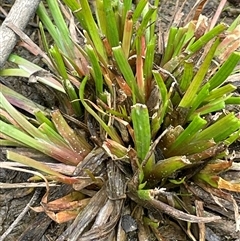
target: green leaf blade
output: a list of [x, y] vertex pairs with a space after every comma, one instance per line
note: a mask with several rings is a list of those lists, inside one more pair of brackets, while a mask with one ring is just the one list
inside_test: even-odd
[[192, 105], [192, 101], [193, 101], [205, 76], [207, 72], [212, 60], [217, 47], [219, 45], [220, 41], [218, 38], [211, 47], [204, 61], [201, 66], [190, 85], [180, 103], [179, 106], [184, 107], [189, 107]]
[[148, 110], [146, 106], [138, 103], [133, 106], [132, 105], [132, 110], [131, 114], [134, 130], [134, 137], [135, 147], [137, 152], [138, 158], [139, 156], [140, 161], [143, 161], [145, 157], [149, 150], [151, 141], [151, 132], [150, 127]]
[[210, 90], [212, 90], [217, 87], [219, 86], [227, 79], [234, 69], [239, 62], [240, 60], [240, 53], [236, 52], [233, 52], [220, 68], [217, 72], [209, 81], [210, 86]]

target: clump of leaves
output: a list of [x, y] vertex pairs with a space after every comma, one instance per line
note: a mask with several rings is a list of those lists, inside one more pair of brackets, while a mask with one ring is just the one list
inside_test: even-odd
[[[97, 0], [92, 10], [87, 0], [75, 1], [64, 0], [63, 4], [55, 0], [48, 0], [47, 5], [49, 12], [42, 2], [38, 9], [42, 41], [46, 54], [31, 42], [24, 38], [30, 51], [42, 56], [50, 72], [14, 54], [10, 56], [9, 61], [18, 65], [19, 69], [6, 69], [0, 71], [1, 76], [17, 75], [29, 78], [30, 82], [38, 82], [53, 89], [59, 101], [58, 109], [52, 111], [34, 103], [4, 86], [1, 86], [1, 145], [19, 145], [34, 148], [65, 164], [65, 168], [56, 170], [48, 165], [20, 155], [11, 151], [7, 151], [7, 158], [35, 168], [44, 176], [46, 183], [53, 181], [66, 183], [73, 186], [74, 191], [63, 199], [48, 203], [45, 195], [41, 207], [35, 208], [36, 211], [44, 211], [57, 222], [61, 222], [76, 218], [64, 235], [72, 240], [88, 240], [104, 238], [107, 234], [114, 238], [116, 229], [120, 232], [123, 219], [122, 213], [130, 213], [138, 222], [138, 228], [143, 231], [140, 235], [148, 235], [150, 228], [159, 240], [160, 236], [158, 231], [159, 217], [153, 217], [152, 211], [160, 211], [178, 220], [201, 223], [216, 221], [221, 217], [212, 215], [203, 210], [200, 216], [198, 212], [199, 207], [195, 201], [198, 197], [196, 187], [200, 187], [212, 195], [219, 196], [228, 195], [222, 189], [240, 192], [240, 187], [238, 183], [225, 180], [218, 175], [234, 166], [233, 158], [227, 159], [229, 145], [239, 140], [240, 130], [239, 114], [227, 111], [227, 105], [239, 105], [240, 97], [233, 95], [237, 87], [225, 81], [233, 74], [240, 59], [238, 35], [240, 18], [236, 19], [230, 27], [222, 23], [210, 28], [210, 21], [205, 17], [198, 14], [184, 26], [171, 27], [162, 39], [162, 32], [156, 32], [158, 1], [151, 5], [148, 1], [140, 0], [134, 9], [132, 1], [123, 1]], [[64, 211], [54, 213], [50, 207], [61, 205], [67, 206]], [[54, 44], [50, 47], [45, 34], [45, 28], [52, 37]], [[66, 173], [64, 169], [70, 165], [74, 167], [71, 173]], [[186, 233], [194, 241], [190, 225]], [[24, 115], [13, 106], [23, 109], [29, 115]], [[132, 203], [138, 204], [137, 208], [132, 209]], [[79, 42], [84, 37], [84, 46]], [[31, 180], [39, 180], [35, 175]], [[122, 234], [126, 239], [126, 232]]]

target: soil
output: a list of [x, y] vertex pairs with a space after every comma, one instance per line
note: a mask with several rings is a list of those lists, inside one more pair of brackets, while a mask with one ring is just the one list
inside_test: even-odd
[[[31, 206], [38, 205], [45, 191], [43, 187], [36, 190], [27, 188], [15, 189], [1, 189], [1, 183], [18, 183], [25, 182], [29, 176], [24, 173], [8, 170], [0, 168], [0, 241], [2, 241], [3, 236], [1, 237], [28, 204], [34, 195], [35, 201], [31, 203]], [[39, 214], [29, 209], [22, 219], [6, 238], [7, 241], [53, 241], [62, 234], [69, 224], [58, 224], [54, 222], [43, 213]], [[0, 77], [0, 82], [12, 88], [27, 97], [38, 103], [50, 108], [55, 105], [55, 99], [50, 97], [48, 90], [36, 84], [29, 84], [25, 78], [4, 78]], [[231, 217], [232, 211], [228, 217], [224, 216], [224, 222], [207, 224], [207, 240], [215, 241], [240, 240], [240, 233], [235, 231], [235, 224]], [[187, 240], [185, 233], [169, 220], [168, 224], [161, 227], [161, 233], [165, 238], [165, 240]], [[172, 0], [165, 0], [159, 12], [159, 16], [162, 20], [163, 28], [166, 28], [174, 11], [176, 1]], [[233, 5], [228, 4], [222, 15], [225, 22], [230, 23], [240, 13], [239, 0], [234, 0]], [[24, 32], [36, 42], [38, 42], [37, 28], [35, 26], [33, 19]], [[54, 199], [61, 196], [69, 191], [67, 186], [52, 187], [50, 197]], [[15, 52], [33, 62], [40, 63], [38, 58], [29, 54], [30, 53], [19, 47], [16, 47]], [[212, 16], [218, 5], [219, 0], [210, 0], [204, 12], [208, 16]], [[21, 151], [24, 152], [29, 156], [34, 156], [34, 158], [44, 159], [48, 158], [39, 153], [30, 151], [26, 148]], [[0, 0], [0, 5], [8, 12], [13, 1], [8, 0]], [[0, 149], [0, 161], [6, 161], [5, 153], [6, 148]], [[184, 10], [186, 13], [190, 11], [191, 7], [195, 2], [194, 0], [189, 0], [187, 6]], [[238, 154], [240, 146], [233, 147]], [[0, 14], [0, 23], [5, 18]], [[135, 240], [133, 236], [129, 235], [129, 240]], [[235, 172], [229, 175], [236, 175]]]

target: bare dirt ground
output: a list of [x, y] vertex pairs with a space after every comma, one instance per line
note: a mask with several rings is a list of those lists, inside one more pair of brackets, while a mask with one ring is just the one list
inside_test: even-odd
[[[27, 180], [28, 175], [21, 173], [4, 169], [0, 169], [0, 241], [3, 241], [2, 236], [28, 204], [33, 197], [32, 206], [38, 205], [45, 191], [43, 187], [36, 190], [27, 188], [17, 189], [1, 189], [1, 182], [6, 183], [19, 183]], [[38, 214], [30, 209], [23, 217], [22, 219], [4, 240], [11, 241], [54, 241], [67, 227], [68, 223], [60, 225], [55, 223], [43, 213]], [[50, 107], [55, 105], [54, 98], [49, 98], [49, 92], [40, 86], [36, 85], [29, 85], [26, 79], [22, 78], [0, 78], [0, 82], [16, 90], [25, 96], [30, 98], [38, 103]], [[232, 212], [227, 214], [223, 213], [223, 218], [224, 222], [211, 224], [207, 225], [208, 235], [207, 240], [215, 241], [240, 240], [239, 233], [235, 232], [235, 226]], [[161, 231], [162, 235], [165, 236], [165, 240], [187, 240], [186, 235], [169, 220], [168, 226], [162, 226]], [[166, 27], [170, 20], [173, 12], [176, 1], [172, 0], [170, 1], [164, 0], [158, 16], [162, 19], [163, 27]], [[239, 0], [235, 0], [232, 4], [228, 4], [222, 16], [225, 22], [230, 23], [240, 13]], [[38, 37], [37, 27], [32, 19], [25, 32], [37, 43]], [[219, 0], [210, 0], [205, 10], [205, 14], [211, 18], [218, 5]], [[52, 198], [57, 198], [68, 192], [69, 187], [65, 186], [51, 188]], [[19, 54], [32, 61], [39, 63], [39, 59], [18, 47], [14, 50]], [[48, 158], [38, 153], [23, 149], [22, 152], [29, 156], [34, 156], [34, 159]], [[4, 10], [8, 12], [13, 1], [0, 0], [0, 4]], [[184, 10], [186, 13], [190, 11], [192, 5], [196, 1], [190, 0], [187, 6]], [[0, 149], [0, 161], [5, 161], [5, 148]], [[240, 146], [236, 145], [232, 148], [239, 152]], [[4, 18], [3, 14], [0, 14], [0, 25]], [[229, 175], [240, 175], [233, 173]], [[135, 240], [130, 238], [128, 240]]]

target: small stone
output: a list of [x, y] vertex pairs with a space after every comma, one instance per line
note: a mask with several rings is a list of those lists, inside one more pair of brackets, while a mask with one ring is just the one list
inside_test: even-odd
[[137, 230], [137, 224], [136, 220], [131, 217], [131, 215], [127, 215], [129, 214], [125, 215], [122, 218], [122, 226], [123, 230], [127, 233], [132, 232], [136, 230]]

